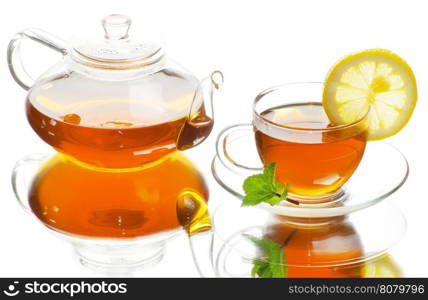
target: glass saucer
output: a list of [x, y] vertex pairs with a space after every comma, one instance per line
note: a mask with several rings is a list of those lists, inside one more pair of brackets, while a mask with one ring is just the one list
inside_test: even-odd
[[[279, 205], [272, 206], [263, 202], [257, 206], [276, 214], [299, 217], [329, 217], [345, 215], [371, 206], [381, 201], [399, 189], [407, 179], [409, 172], [408, 162], [403, 154], [396, 147], [384, 142], [368, 142], [362, 161], [356, 171], [346, 184], [342, 187], [341, 196], [332, 202], [313, 204], [298, 204], [283, 200]], [[226, 190], [240, 199], [244, 198], [242, 186], [245, 179], [261, 171], [246, 171], [238, 172], [224, 166], [216, 155], [212, 162], [212, 173], [217, 182]], [[254, 139], [247, 136], [243, 136], [230, 141], [228, 146], [233, 157], [239, 157], [242, 161], [236, 162], [242, 165], [253, 166], [262, 165], [254, 146]]]
[[387, 201], [382, 202], [367, 209], [356, 212], [346, 216], [327, 218], [307, 218], [285, 217], [271, 214], [267, 211], [253, 207], [240, 207], [239, 201], [224, 201], [215, 211], [213, 215], [214, 234], [212, 255], [214, 268], [218, 277], [250, 277], [253, 265], [253, 260], [263, 256], [252, 241], [248, 239], [247, 235], [259, 238], [269, 238], [281, 246], [285, 256], [284, 266], [288, 268], [288, 277], [398, 277], [402, 275], [398, 266], [387, 254], [390, 249], [400, 241], [406, 230], [406, 221], [401, 212]]

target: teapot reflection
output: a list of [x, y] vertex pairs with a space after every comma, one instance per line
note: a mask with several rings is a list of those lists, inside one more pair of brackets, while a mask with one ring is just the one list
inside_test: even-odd
[[136, 237], [174, 229], [179, 226], [175, 210], [176, 199], [188, 194], [198, 195], [204, 199], [208, 199], [208, 190], [203, 179], [196, 168], [182, 154], [174, 153], [161, 161], [125, 172], [115, 172], [99, 170], [94, 170], [87, 166], [75, 163], [68, 157], [58, 153], [39, 169], [30, 187], [28, 201], [33, 212], [43, 223], [58, 230], [73, 234], [86, 236], [115, 238], [126, 237]]
[[159, 261], [162, 257], [166, 242], [182, 231], [176, 212], [176, 203], [191, 198], [193, 203], [200, 202], [206, 207], [205, 203], [208, 199], [208, 188], [197, 168], [181, 152], [174, 152], [157, 161], [133, 168], [123, 170], [99, 168], [83, 163], [63, 154], [57, 154], [52, 157], [48, 155], [31, 155], [18, 162], [13, 173], [13, 185], [17, 198], [25, 209], [36, 217], [56, 235], [72, 244], [81, 263], [98, 271], [110, 273], [129, 273], [142, 266]]

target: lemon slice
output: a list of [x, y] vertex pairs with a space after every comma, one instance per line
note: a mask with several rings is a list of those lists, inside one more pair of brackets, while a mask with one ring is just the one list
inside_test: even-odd
[[323, 107], [331, 122], [339, 125], [352, 123], [363, 117], [368, 111], [369, 125], [368, 140], [379, 140], [393, 135], [400, 131], [406, 124], [411, 116], [417, 101], [417, 90], [415, 77], [409, 65], [397, 55], [385, 49], [371, 49], [347, 56], [336, 64], [329, 72], [326, 79], [323, 97]]
[[374, 261], [368, 262], [363, 266], [362, 271], [362, 278], [393, 278], [402, 277], [402, 273], [399, 267], [393, 259], [389, 255], [385, 255], [382, 257]]

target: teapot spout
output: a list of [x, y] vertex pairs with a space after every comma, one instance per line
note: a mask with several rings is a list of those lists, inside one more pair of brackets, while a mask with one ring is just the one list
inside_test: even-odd
[[212, 249], [213, 235], [211, 220], [206, 202], [201, 196], [192, 191], [184, 191], [179, 197], [177, 203], [177, 217], [180, 224], [187, 234], [188, 236], [190, 247], [195, 265], [199, 273], [203, 277], [216, 277], [216, 274], [214, 270]]
[[213, 103], [214, 93], [220, 89], [223, 84], [224, 77], [221, 71], [213, 71], [210, 76], [203, 79], [199, 84], [195, 92], [187, 119], [181, 130], [177, 140], [177, 147], [179, 150], [183, 150], [191, 148], [200, 144], [208, 137], [212, 130], [214, 123], [214, 118]]

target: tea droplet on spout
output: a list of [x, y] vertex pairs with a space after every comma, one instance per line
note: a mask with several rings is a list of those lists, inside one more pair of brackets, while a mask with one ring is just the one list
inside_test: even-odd
[[198, 194], [192, 191], [186, 191], [179, 195], [177, 203], [177, 217], [180, 224], [182, 226], [189, 236], [202, 232], [210, 230], [212, 227], [207, 205], [204, 199]]

